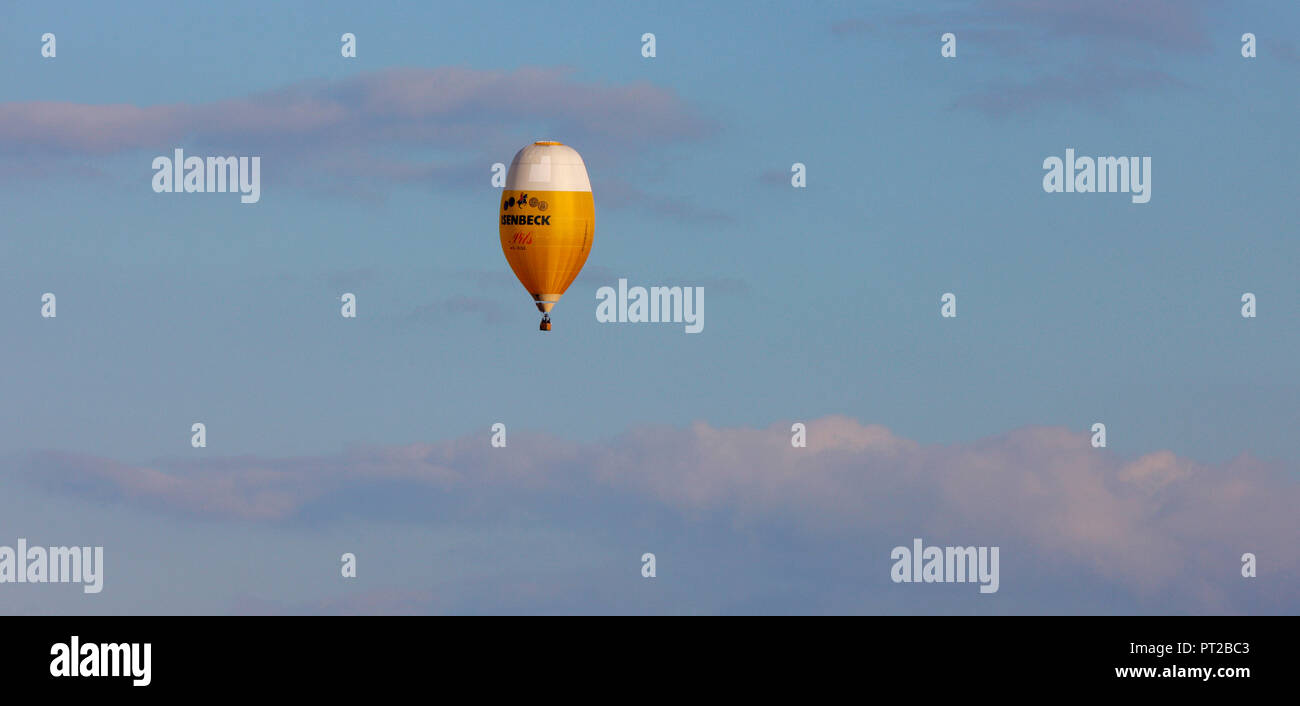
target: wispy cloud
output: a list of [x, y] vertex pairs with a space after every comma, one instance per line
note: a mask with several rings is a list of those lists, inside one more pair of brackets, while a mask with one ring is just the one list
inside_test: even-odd
[[1037, 29], [1045, 36], [1055, 38], [1078, 38], [1098, 40], [1114, 44], [1125, 42], [1187, 52], [1206, 52], [1211, 46], [1205, 12], [1209, 3], [1202, 0], [1146, 0], [1139, 2], [1124, 0], [984, 0], [981, 9], [989, 21], [1013, 23]]
[[784, 170], [775, 168], [763, 171], [757, 178], [758, 182], [766, 186], [779, 187], [786, 187], [790, 186], [791, 172]]
[[651, 194], [622, 179], [601, 179], [597, 184], [603, 203], [618, 208], [633, 208], [647, 214], [666, 217], [671, 220], [687, 223], [709, 225], [724, 225], [734, 222], [734, 218], [728, 211], [699, 203], [691, 199]]
[[[882, 12], [867, 19], [854, 17], [833, 21], [829, 29], [834, 36], [845, 37], [914, 31], [949, 31], [983, 38], [988, 31], [998, 36], [1009, 30], [1036, 40], [1041, 50], [1062, 48], [1051, 43], [1060, 40], [1083, 40], [1126, 51], [1135, 51], [1150, 47], [1190, 52], [1207, 52], [1211, 46], [1207, 13], [1210, 3], [1205, 0], [1147, 0], [1140, 2], [1125, 0], [977, 0], [919, 11]], [[1008, 53], [1010, 47], [1002, 47], [1003, 53]]]
[[233, 606], [234, 612], [245, 615], [407, 615], [437, 612], [439, 601], [432, 591], [406, 590], [384, 588], [368, 590], [341, 596], [313, 601], [293, 602], [280, 601], [245, 595], [236, 598]]
[[1061, 75], [1043, 76], [1027, 81], [995, 81], [954, 99], [951, 105], [956, 108], [969, 108], [997, 117], [1029, 112], [1055, 104], [1073, 104], [1101, 111], [1111, 108], [1116, 100], [1125, 97], [1187, 86], [1183, 81], [1165, 71], [1108, 66], [1092, 66], [1088, 71]]
[[[718, 127], [670, 89], [643, 82], [615, 83], [579, 80], [568, 69], [527, 67], [506, 72], [446, 67], [391, 69], [333, 81], [307, 81], [246, 97], [209, 102], [139, 106], [40, 101], [0, 102], [0, 165], [20, 166], [39, 156], [44, 166], [63, 164], [66, 170], [79, 169], [85, 158], [131, 153], [168, 154], [177, 146], [196, 154], [255, 154], [263, 156], [263, 171], [326, 192], [341, 182], [372, 189], [374, 183], [455, 186], [486, 184], [493, 162], [508, 162], [520, 145], [535, 138], [562, 138], [611, 168], [649, 150], [701, 140], [713, 134]], [[673, 216], [672, 200], [660, 205]]]
[[1201, 590], [1210, 576], [1234, 576], [1236, 558], [1248, 551], [1267, 557], [1273, 576], [1300, 577], [1300, 550], [1294, 545], [1294, 508], [1300, 501], [1300, 485], [1281, 468], [1246, 456], [1221, 465], [1206, 465], [1160, 450], [1130, 460], [1090, 446], [1087, 435], [1056, 428], [1028, 428], [971, 443], [927, 446], [848, 418], [830, 417], [808, 423], [808, 449], [791, 448], [788, 424], [761, 429], [717, 428], [700, 422], [686, 429], [641, 426], [607, 442], [581, 444], [541, 435], [512, 432], [509, 449], [490, 449], [486, 436], [407, 446], [355, 448], [336, 455], [299, 458], [234, 457], [197, 460], [166, 459], [147, 466], [120, 464], [107, 459], [49, 451], [28, 457], [20, 476], [46, 489], [171, 513], [260, 522], [285, 522], [310, 514], [333, 497], [356, 498], [387, 490], [407, 503], [418, 497], [425, 513], [439, 521], [483, 521], [478, 512], [499, 513], [499, 505], [484, 499], [507, 497], [524, 507], [567, 507], [577, 498], [606, 497], [610, 503], [646, 503], [697, 518], [720, 517], [737, 526], [777, 528], [827, 538], [940, 536], [990, 539], [1015, 544], [1046, 562], [1142, 593]]
[[1021, 79], [999, 79], [981, 85], [952, 102], [952, 107], [980, 111], [1000, 118], [1013, 113], [1026, 113], [1056, 105], [1109, 109], [1118, 101], [1154, 91], [1185, 88], [1187, 83], [1159, 64], [1168, 60], [1168, 53], [1203, 54], [1212, 50], [1207, 12], [1210, 3], [1203, 0], [1130, 2], [1126, 0], [982, 0], [925, 11], [885, 12], [870, 19], [848, 18], [831, 23], [831, 34], [843, 38], [900, 34], [915, 42], [919, 33], [928, 33], [937, 50], [940, 32], [954, 32], [959, 37], [959, 51], [989, 53], [1015, 59], [1028, 75]]
[[418, 324], [441, 323], [449, 319], [462, 316], [469, 316], [490, 324], [500, 323], [507, 320], [506, 309], [498, 300], [481, 297], [458, 295], [420, 306], [405, 317], [405, 322]]
[[[456, 146], [463, 137], [481, 146], [528, 129], [551, 128], [584, 139], [639, 145], [708, 136], [714, 128], [671, 91], [647, 83], [617, 84], [578, 81], [563, 69], [522, 68], [508, 73], [449, 67], [428, 69], [392, 69], [335, 81], [311, 81], [252, 96], [203, 104], [176, 104], [151, 106], [99, 105], [59, 102], [0, 102], [0, 149], [11, 151], [40, 149], [76, 153], [109, 153], [137, 149], [156, 149], [181, 141], [304, 148], [341, 141], [352, 145], [393, 140], [435, 140], [442, 146]], [[522, 102], [530, 106], [527, 119], [516, 109]]]

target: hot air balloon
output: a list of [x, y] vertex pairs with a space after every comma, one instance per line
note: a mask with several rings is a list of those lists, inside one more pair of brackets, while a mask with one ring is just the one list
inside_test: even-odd
[[500, 204], [499, 233], [503, 252], [514, 273], [543, 314], [539, 330], [551, 331], [549, 313], [582, 269], [590, 251], [594, 234], [594, 204], [585, 164], [576, 150], [559, 142], [539, 141], [520, 149], [510, 166]]

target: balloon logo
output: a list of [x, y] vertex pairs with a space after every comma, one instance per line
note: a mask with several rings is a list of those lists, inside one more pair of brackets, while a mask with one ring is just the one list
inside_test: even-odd
[[594, 203], [585, 164], [576, 150], [559, 142], [540, 141], [524, 147], [516, 154], [510, 166], [500, 204], [499, 233], [503, 252], [515, 275], [543, 314], [540, 330], [551, 331], [549, 313], [580, 272], [588, 257], [594, 236]]

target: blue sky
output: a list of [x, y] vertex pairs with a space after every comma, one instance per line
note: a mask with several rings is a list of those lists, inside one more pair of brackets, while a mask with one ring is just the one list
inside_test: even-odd
[[[1300, 411], [1295, 128], [1300, 13], [1292, 3], [975, 1], [908, 8], [892, 3], [396, 4], [228, 3], [219, 9], [150, 2], [112, 9], [89, 3], [31, 4], [0, 9], [0, 325], [7, 334], [0, 356], [0, 535], [82, 544], [103, 536], [110, 573], [105, 593], [93, 599], [52, 587], [4, 586], [0, 611], [788, 612], [1296, 612], [1275, 581], [1300, 575], [1295, 523], [1266, 499], [1295, 498]], [[534, 139], [561, 139], [583, 153], [594, 189], [598, 232], [585, 271], [555, 310], [551, 335], [536, 332], [536, 310], [505, 264], [494, 231], [491, 168]], [[967, 508], [950, 491], [983, 473], [986, 448], [1007, 465], [989, 484], [1012, 498], [1064, 463], [1109, 491], [1097, 504], [1068, 482], [1025, 498], [1144, 534], [1171, 515], [1222, 512], [1216, 528], [1171, 521], [1152, 549], [1179, 558], [1159, 579], [1144, 575], [1121, 534], [1104, 542], [1084, 531], [1054, 544], [1052, 523], [1029, 512], [1010, 528], [992, 521], [1000, 503]], [[951, 544], [1004, 544], [1003, 589], [992, 598], [949, 586], [901, 587], [888, 582], [888, 548], [946, 532]], [[234, 195], [153, 194], [151, 160], [179, 146], [191, 154], [262, 154], [262, 201], [242, 206]], [[1070, 147], [1085, 155], [1150, 155], [1153, 199], [1139, 206], [1120, 194], [1045, 194], [1041, 161]], [[633, 284], [705, 287], [706, 328], [597, 323], [594, 291], [623, 277]], [[825, 447], [811, 434], [806, 459], [754, 452], [813, 419], [846, 432]], [[416, 481], [367, 477], [352, 454], [355, 449], [406, 449]], [[841, 467], [926, 468], [904, 486], [822, 472]], [[290, 509], [265, 510], [253, 470], [285, 472]], [[1276, 543], [1275, 572], [1243, 586], [1237, 556]], [[876, 457], [872, 424], [919, 446], [894, 465]], [[1181, 490], [1168, 508], [1155, 489], [1123, 485], [1149, 466]], [[488, 468], [545, 480], [521, 495], [479, 478]], [[1201, 495], [1258, 473], [1248, 495], [1219, 508]], [[295, 100], [345, 116], [325, 129], [297, 123], [327, 112], [290, 110]], [[351, 585], [337, 576], [340, 553], [357, 552], [362, 574]], [[1109, 448], [1077, 454], [1096, 421], [1107, 424]], [[655, 550], [667, 575], [644, 582], [637, 558]], [[510, 447], [488, 457], [489, 426], [507, 423]], [[871, 524], [854, 519], [897, 503], [913, 512]], [[148, 468], [194, 484], [175, 493], [151, 483]], [[358, 294], [358, 319], [338, 316], [341, 292]], [[39, 317], [41, 292], [58, 294], [58, 318]], [[942, 32], [958, 34], [958, 58], [939, 57]], [[192, 422], [208, 425], [208, 448], [189, 448]], [[939, 318], [942, 293], [958, 294], [958, 318]], [[807, 164], [807, 189], [789, 187], [791, 163]], [[1238, 315], [1245, 291], [1259, 296], [1259, 318]], [[1241, 33], [1258, 35], [1258, 58], [1241, 58]], [[676, 495], [655, 481], [656, 471], [697, 491]], [[339, 56], [341, 33], [357, 35], [358, 58]], [[57, 58], [40, 57], [41, 33], [57, 34]], [[1198, 545], [1201, 530], [1223, 543], [1212, 559]], [[657, 57], [641, 57], [642, 33], [656, 33]], [[447, 464], [449, 488], [422, 476]], [[861, 507], [827, 507], [861, 489]], [[139, 108], [121, 123], [112, 105]], [[963, 521], [944, 526], [946, 502]]]

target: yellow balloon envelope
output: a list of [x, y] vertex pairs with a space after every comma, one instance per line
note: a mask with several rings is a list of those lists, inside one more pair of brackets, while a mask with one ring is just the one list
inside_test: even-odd
[[558, 142], [539, 141], [525, 147], [516, 154], [510, 166], [499, 210], [499, 232], [502, 250], [516, 276], [533, 298], [543, 317], [540, 328], [545, 331], [551, 330], [549, 312], [578, 275], [587, 260], [594, 236], [594, 204], [585, 164], [576, 150]]

